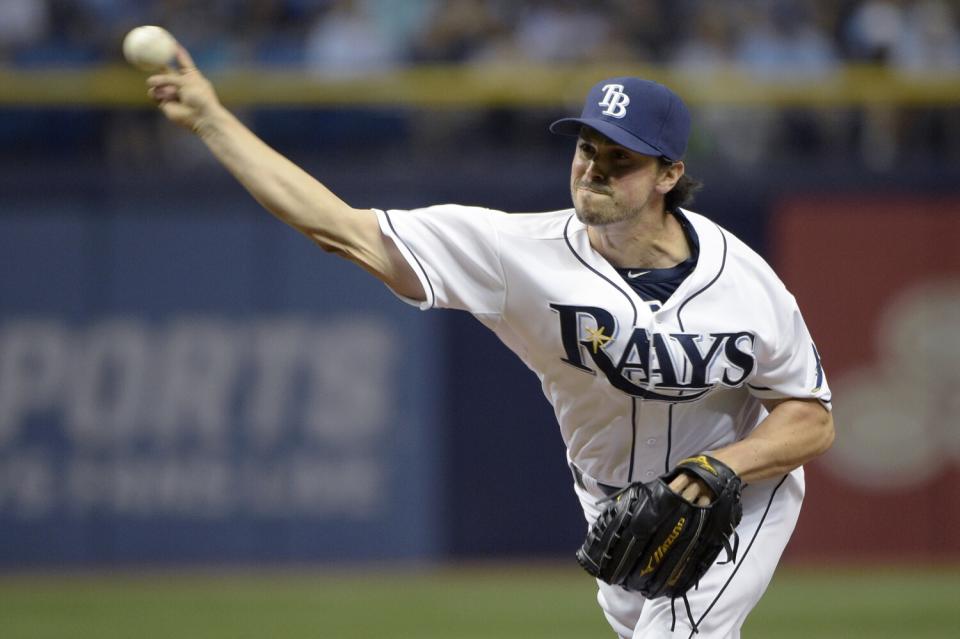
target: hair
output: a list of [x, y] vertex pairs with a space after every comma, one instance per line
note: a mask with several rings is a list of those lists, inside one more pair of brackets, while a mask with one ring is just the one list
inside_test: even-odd
[[[695, 195], [703, 186], [702, 182], [684, 173], [673, 188], [665, 196], [665, 208], [670, 211], [686, 206], [693, 202]], [[663, 157], [659, 157], [661, 168], [665, 168], [671, 166], [674, 162]]]

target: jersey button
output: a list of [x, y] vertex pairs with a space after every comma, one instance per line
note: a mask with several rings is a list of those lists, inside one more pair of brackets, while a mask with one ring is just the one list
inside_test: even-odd
[[653, 477], [655, 474], [655, 472], [651, 470], [649, 470], [645, 472], [645, 476], [648, 477]]
[[657, 438], [651, 437], [646, 440], [646, 444], [651, 447], [655, 445], [658, 441]]

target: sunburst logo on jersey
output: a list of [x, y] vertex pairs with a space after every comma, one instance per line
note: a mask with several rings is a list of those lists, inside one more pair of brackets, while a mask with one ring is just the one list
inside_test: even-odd
[[607, 343], [613, 339], [613, 337], [605, 335], [605, 327], [596, 328], [586, 328], [587, 336], [587, 340], [592, 344], [593, 352], [597, 353], [599, 348], [603, 347]]

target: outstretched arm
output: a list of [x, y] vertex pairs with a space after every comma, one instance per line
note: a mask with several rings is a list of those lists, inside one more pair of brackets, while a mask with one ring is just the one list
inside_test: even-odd
[[180, 46], [177, 56], [178, 69], [147, 78], [148, 93], [168, 119], [197, 134], [214, 155], [260, 204], [278, 218], [309, 237], [325, 250], [355, 262], [401, 295], [417, 300], [425, 300], [425, 294], [415, 274], [400, 254], [393, 241], [382, 234], [373, 210], [352, 208], [315, 179], [262, 141], [221, 104], [212, 85], [197, 69], [188, 52]]

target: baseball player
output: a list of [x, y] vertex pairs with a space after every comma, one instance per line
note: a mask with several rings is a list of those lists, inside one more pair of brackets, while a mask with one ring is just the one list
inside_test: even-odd
[[[681, 207], [692, 189], [682, 161], [690, 128], [689, 112], [679, 97], [660, 84], [626, 76], [602, 81], [589, 92], [581, 116], [554, 122], [551, 131], [577, 136], [570, 181], [573, 209], [523, 215], [450, 204], [410, 210], [355, 210], [255, 136], [220, 104], [212, 87], [181, 48], [177, 69], [148, 78], [148, 92], [169, 119], [195, 132], [218, 159], [266, 209], [329, 251], [359, 264], [406, 301], [422, 309], [453, 308], [468, 311], [495, 333], [537, 376], [556, 413], [578, 495], [588, 523], [598, 516], [604, 499], [623, 486], [662, 476], [687, 457], [705, 454], [731, 468], [744, 483], [736, 560], [716, 562], [687, 597], [688, 613], [678, 615], [670, 598], [645, 599], [637, 593], [598, 581], [598, 603], [619, 637], [739, 637], [740, 627], [765, 590], [796, 523], [804, 491], [802, 464], [822, 454], [834, 439], [829, 390], [818, 354], [793, 297], [763, 260], [736, 237], [707, 218]], [[669, 486], [693, 504], [708, 504], [712, 497], [706, 484], [693, 474], [681, 472]]]

